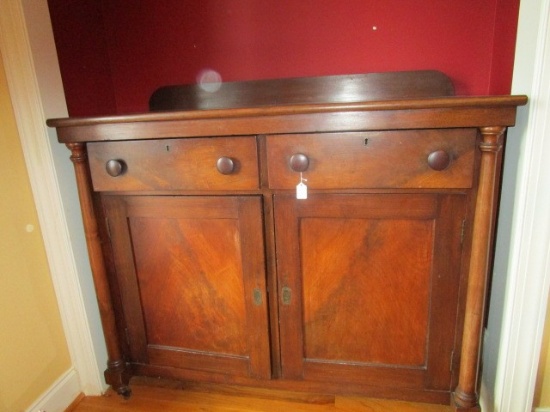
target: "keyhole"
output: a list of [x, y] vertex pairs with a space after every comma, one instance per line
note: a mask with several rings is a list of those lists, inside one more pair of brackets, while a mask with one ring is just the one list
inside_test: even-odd
[[368, 144], [368, 140], [370, 139], [366, 138], [364, 140], [364, 146], [367, 146]]

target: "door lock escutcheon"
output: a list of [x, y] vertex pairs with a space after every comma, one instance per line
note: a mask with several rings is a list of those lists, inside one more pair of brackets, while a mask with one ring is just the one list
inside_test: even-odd
[[282, 290], [282, 301], [283, 305], [290, 305], [291, 301], [291, 297], [292, 293], [291, 288], [287, 287], [283, 287]]
[[253, 301], [254, 305], [259, 306], [261, 306], [263, 301], [262, 295], [262, 291], [258, 288], [254, 288], [253, 293]]

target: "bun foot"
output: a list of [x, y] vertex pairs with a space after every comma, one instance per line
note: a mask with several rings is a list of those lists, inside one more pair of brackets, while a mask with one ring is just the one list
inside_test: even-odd
[[457, 390], [457, 391], [452, 394], [451, 403], [454, 412], [482, 412], [476, 396], [469, 396], [464, 394]]
[[130, 387], [128, 386], [122, 386], [117, 389], [117, 391], [118, 395], [122, 396], [125, 400], [129, 399], [131, 397], [132, 393], [132, 391]]

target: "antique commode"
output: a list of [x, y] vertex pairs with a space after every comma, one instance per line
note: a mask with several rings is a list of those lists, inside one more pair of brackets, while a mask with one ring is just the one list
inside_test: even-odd
[[458, 411], [479, 411], [476, 390], [487, 281], [491, 261], [503, 142], [506, 128], [514, 125], [517, 105], [526, 104], [526, 96], [456, 97], [449, 79], [439, 72], [422, 71], [265, 81], [223, 83], [217, 92], [209, 93], [196, 86], [172, 86], [159, 89], [151, 98], [149, 114], [48, 120], [72, 152], [95, 285], [109, 357], [106, 381], [121, 394], [128, 395], [131, 376], [142, 375], [318, 392], [353, 393], [437, 403], [450, 403]]

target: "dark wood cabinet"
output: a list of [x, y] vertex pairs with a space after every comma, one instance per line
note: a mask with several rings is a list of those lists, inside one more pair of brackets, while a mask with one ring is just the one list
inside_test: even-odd
[[[153, 108], [186, 110], [100, 118], [48, 120], [48, 124], [57, 128], [59, 141], [70, 147], [76, 172], [83, 217], [109, 359], [105, 380], [123, 395], [129, 395], [129, 377], [143, 375], [310, 391], [344, 392], [450, 404], [458, 411], [478, 411], [477, 380], [484, 308], [505, 129], [515, 122], [516, 107], [527, 102], [524, 96], [454, 97], [448, 78], [434, 72], [282, 80], [232, 84], [213, 96], [192, 88], [164, 88], [151, 99]], [[297, 199], [297, 184], [307, 184], [305, 199]]]

